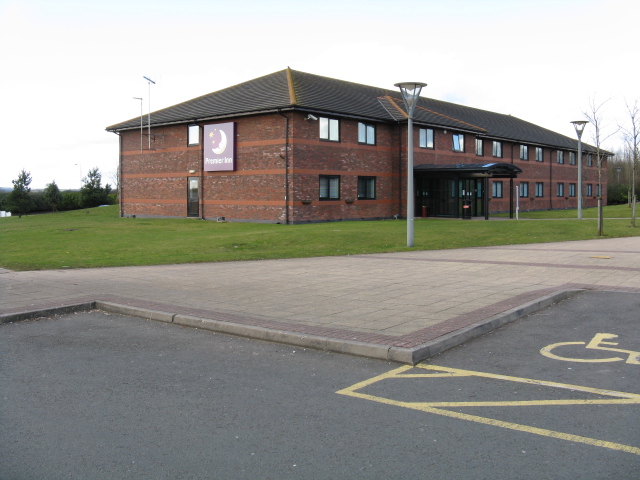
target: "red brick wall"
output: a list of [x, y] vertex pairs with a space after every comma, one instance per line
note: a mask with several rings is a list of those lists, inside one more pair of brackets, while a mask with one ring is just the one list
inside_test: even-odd
[[[188, 147], [188, 124], [153, 128], [150, 151], [145, 129], [140, 152], [140, 130], [122, 131], [122, 210], [124, 215], [187, 217], [187, 178], [191, 176], [201, 177], [200, 215], [206, 218], [224, 217], [232, 221], [295, 222], [388, 218], [398, 214], [406, 216], [406, 125], [376, 124], [376, 146], [358, 144], [358, 120], [340, 119], [340, 142], [319, 140], [319, 121], [305, 120], [306, 114], [295, 112], [285, 112], [289, 119], [288, 154], [288, 170], [286, 163], [286, 118], [277, 113], [236, 118], [236, 170], [231, 172], [202, 172], [202, 146]], [[414, 130], [414, 164], [442, 164], [477, 163], [498, 161], [515, 164], [524, 171], [513, 183], [529, 181], [529, 197], [521, 199], [521, 210], [556, 208], [576, 208], [577, 198], [556, 197], [556, 182], [565, 182], [565, 196], [569, 197], [569, 183], [577, 183], [577, 166], [569, 164], [569, 152], [565, 151], [565, 165], [557, 164], [555, 149], [544, 148], [544, 162], [535, 162], [534, 146], [529, 146], [529, 161], [519, 160], [519, 144], [503, 143], [503, 158], [497, 159], [492, 156], [492, 141], [484, 139], [484, 156], [475, 155], [475, 134], [465, 133], [465, 152], [452, 152], [452, 130], [435, 129], [435, 149], [419, 148], [419, 125]], [[340, 198], [336, 200], [319, 200], [319, 175], [340, 175]], [[376, 199], [360, 201], [357, 196], [357, 176], [376, 176]], [[586, 154], [583, 163], [583, 184], [592, 183], [594, 196], [585, 199], [585, 207], [596, 206], [597, 171], [595, 159], [592, 167], [587, 167]], [[509, 211], [509, 179], [503, 179], [504, 198], [490, 200], [490, 212]], [[535, 181], [544, 181], [544, 198], [535, 198]], [[285, 199], [287, 177], [289, 181], [288, 203]], [[602, 178], [606, 183], [606, 170]]]

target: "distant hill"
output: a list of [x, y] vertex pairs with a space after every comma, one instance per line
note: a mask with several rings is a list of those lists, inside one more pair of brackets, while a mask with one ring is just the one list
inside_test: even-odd
[[14, 189], [11, 187], [0, 187], [0, 192], [10, 192]]

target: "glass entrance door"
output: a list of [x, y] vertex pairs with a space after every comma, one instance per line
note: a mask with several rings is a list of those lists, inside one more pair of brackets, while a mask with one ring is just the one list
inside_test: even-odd
[[199, 217], [199, 177], [188, 177], [188, 217]]
[[420, 216], [422, 207], [426, 207], [428, 216], [463, 217], [463, 207], [468, 204], [471, 216], [484, 216], [484, 184], [482, 178], [471, 178], [429, 177], [424, 174], [415, 178], [416, 192], [416, 216]]
[[463, 217], [463, 210], [465, 206], [469, 207], [471, 216], [483, 216], [484, 214], [483, 208], [484, 204], [483, 185], [483, 180], [472, 178], [470, 179], [463, 179], [459, 180], [458, 191], [458, 195], [460, 200], [459, 205], [459, 215]]

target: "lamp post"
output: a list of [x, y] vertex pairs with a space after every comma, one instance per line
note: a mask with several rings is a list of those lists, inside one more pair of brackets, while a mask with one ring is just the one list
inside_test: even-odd
[[146, 80], [147, 80], [148, 84], [148, 110], [149, 108], [148, 115], [148, 141], [149, 151], [151, 148], [151, 143], [150, 124], [150, 110], [151, 112], [150, 103], [150, 87], [153, 82], [154, 86], [156, 82], [145, 76], [142, 77]]
[[426, 83], [414, 82], [401, 82], [394, 85], [399, 88], [404, 102], [408, 117], [408, 138], [407, 147], [408, 151], [407, 158], [407, 247], [414, 247], [414, 224], [415, 204], [413, 161], [413, 114], [420, 95], [421, 89], [427, 85]]
[[588, 122], [583, 120], [578, 121], [574, 121], [570, 122], [574, 125], [575, 130], [578, 137], [578, 200], [578, 220], [582, 219], [583, 188], [582, 185], [582, 145], [581, 138], [585, 127]]
[[143, 98], [139, 97], [132, 97], [135, 99], [140, 101], [141, 112], [140, 119], [140, 148], [142, 154], [143, 148]]

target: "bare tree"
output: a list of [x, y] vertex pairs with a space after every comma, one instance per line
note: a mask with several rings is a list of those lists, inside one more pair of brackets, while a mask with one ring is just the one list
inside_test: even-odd
[[589, 98], [588, 109], [583, 113], [593, 126], [592, 132], [592, 137], [596, 147], [598, 176], [598, 236], [603, 236], [603, 215], [602, 192], [602, 168], [603, 158], [608, 155], [602, 152], [602, 144], [619, 130], [617, 130], [606, 133], [609, 129], [604, 119], [604, 107], [611, 99], [611, 97], [604, 101], [599, 103], [596, 100], [596, 94]]
[[630, 128], [619, 127], [622, 129], [630, 154], [631, 168], [630, 196], [629, 200], [632, 206], [631, 226], [635, 228], [636, 210], [636, 170], [638, 162], [640, 142], [640, 110], [638, 106], [638, 101], [636, 100], [631, 104], [625, 100], [625, 102], [630, 122]]
[[114, 190], [116, 193], [119, 202], [120, 193], [119, 182], [120, 177], [119, 170], [120, 170], [119, 166], [118, 166], [115, 171], [111, 171], [106, 174], [108, 181], [109, 179], [111, 183], [114, 187]]

